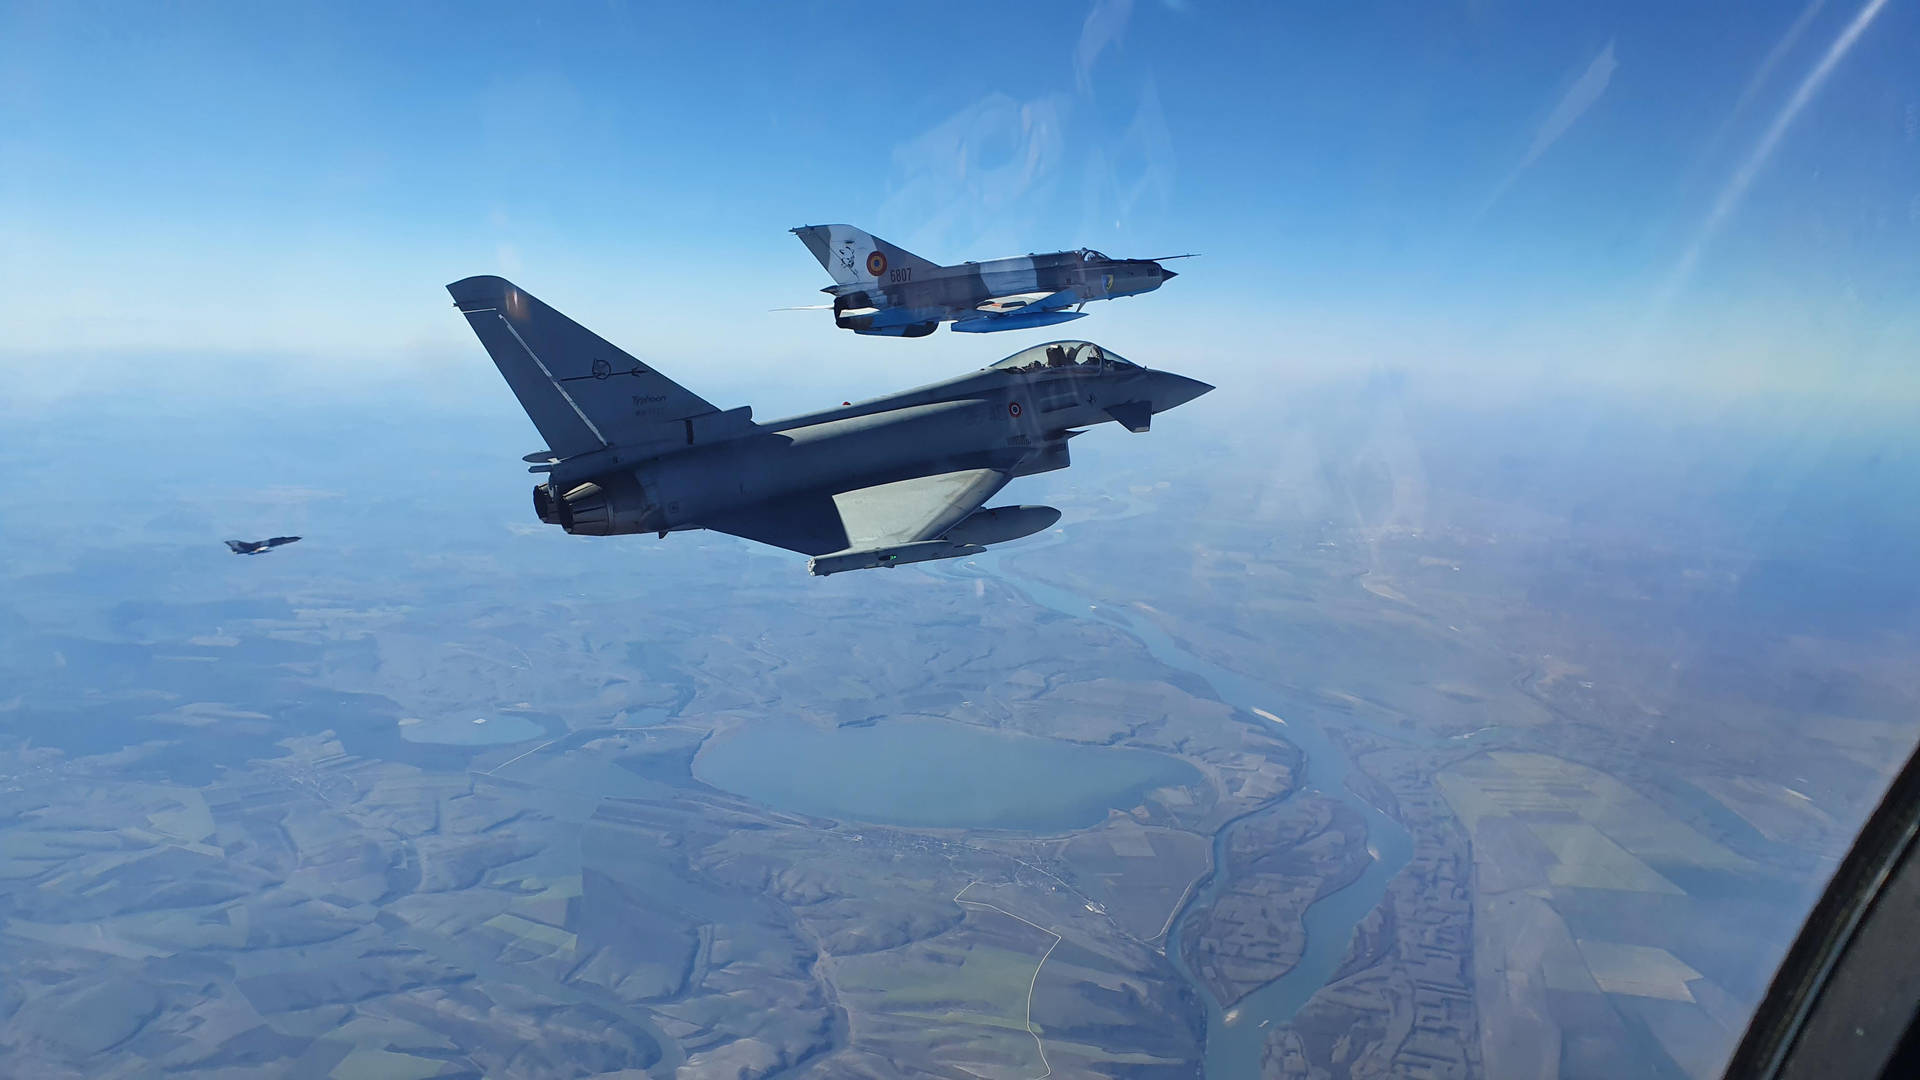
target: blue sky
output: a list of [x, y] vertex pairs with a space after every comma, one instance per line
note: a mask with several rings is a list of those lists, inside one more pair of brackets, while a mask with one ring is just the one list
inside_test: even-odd
[[874, 342], [833, 331], [823, 313], [765, 310], [816, 301], [825, 277], [786, 228], [848, 220], [940, 261], [1089, 244], [1120, 254], [1206, 253], [1160, 294], [1099, 306], [1073, 329], [1145, 362], [1254, 386], [1384, 367], [1438, 384], [1531, 388], [1586, 381], [1720, 396], [1822, 390], [1912, 401], [1920, 303], [1920, 17], [1913, 3], [1523, 4], [1102, 3], [902, 6], [869, 17], [844, 4], [315, 5], [14, 3], [0, 11], [0, 277], [9, 302], [0, 369], [16, 394], [75, 386], [78, 363], [166, 368], [180, 393], [272, 357], [268, 374], [335, 388], [416, 376], [487, 394], [490, 371], [439, 287], [467, 273], [501, 272], [671, 372], [679, 356], [702, 356], [735, 374], [780, 379], [830, 364], [867, 390], [937, 377], [1036, 341], [1034, 333]]

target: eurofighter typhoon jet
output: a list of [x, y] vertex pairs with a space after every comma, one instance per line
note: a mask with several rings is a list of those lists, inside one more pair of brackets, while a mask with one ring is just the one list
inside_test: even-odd
[[832, 295], [836, 325], [863, 335], [919, 337], [931, 334], [941, 322], [952, 321], [955, 332], [989, 332], [1051, 325], [1082, 317], [1083, 303], [1150, 292], [1177, 275], [1160, 262], [1189, 256], [1164, 256], [1159, 259], [1114, 259], [1089, 249], [1022, 256], [948, 266], [938, 265], [850, 225], [836, 224], [792, 229], [836, 282], [822, 291]]
[[814, 576], [964, 556], [1051, 527], [1060, 513], [1052, 507], [984, 504], [1016, 477], [1068, 467], [1068, 439], [1085, 427], [1112, 420], [1135, 432], [1147, 432], [1152, 417], [1213, 389], [1201, 381], [1144, 368], [1086, 341], [1066, 341], [1034, 346], [971, 374], [881, 398], [776, 421], [756, 424], [748, 406], [721, 410], [500, 277], [477, 275], [447, 288], [549, 447], [524, 458], [547, 479], [531, 495], [538, 518], [581, 536], [710, 529], [807, 555]]

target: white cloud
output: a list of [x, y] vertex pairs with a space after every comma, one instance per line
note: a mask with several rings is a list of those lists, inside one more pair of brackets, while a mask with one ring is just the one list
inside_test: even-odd
[[881, 220], [918, 222], [917, 228], [897, 241], [932, 258], [978, 257], [973, 251], [946, 250], [975, 244], [984, 236], [1026, 238], [1065, 162], [1065, 125], [1073, 103], [1064, 95], [1045, 96], [1022, 102], [998, 90], [959, 110], [927, 131], [896, 146], [893, 153], [894, 187], [880, 211]]
[[1082, 96], [1092, 96], [1092, 70], [1102, 52], [1109, 46], [1117, 47], [1124, 35], [1132, 11], [1132, 0], [1099, 0], [1090, 11], [1084, 23], [1074, 55], [1074, 66], [1077, 89]]
[[1576, 121], [1604, 95], [1618, 64], [1614, 54], [1614, 42], [1610, 41], [1569, 89], [1543, 123], [1518, 168], [1525, 169], [1536, 161], [1573, 126]]
[[1824, 5], [1825, 0], [1810, 0], [1762, 59], [1724, 120], [1706, 142], [1696, 157], [1702, 163], [1712, 160], [1719, 148], [1725, 141], [1736, 120], [1742, 116], [1763, 87], [1768, 83], [1777, 67], [1792, 49]]
[[1497, 186], [1481, 208], [1482, 215], [1499, 200], [1525, 170], [1537, 162], [1604, 94], [1618, 65], [1615, 55], [1614, 42], [1610, 41], [1568, 88], [1537, 130], [1533, 139], [1522, 159]]
[[1686, 287], [1702, 255], [1737, 208], [1754, 181], [1776, 151], [1788, 128], [1813, 98], [1842, 59], [1884, 6], [1887, 0], [1868, 0], [1801, 82], [1742, 163], [1734, 171], [1673, 268], [1655, 302], [1656, 316]]

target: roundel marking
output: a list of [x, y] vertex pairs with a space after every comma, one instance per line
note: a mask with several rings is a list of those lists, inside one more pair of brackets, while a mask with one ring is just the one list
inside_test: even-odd
[[868, 255], [865, 263], [867, 271], [877, 278], [886, 272], [889, 263], [883, 252], [876, 250]]
[[602, 380], [609, 378], [612, 374], [612, 368], [609, 362], [602, 358], [597, 358], [592, 362], [591, 373], [594, 378]]
[[1009, 415], [1016, 418], [1020, 416], [1022, 412], [1022, 407], [1019, 402], [1015, 401], [1009, 403], [1008, 408]]

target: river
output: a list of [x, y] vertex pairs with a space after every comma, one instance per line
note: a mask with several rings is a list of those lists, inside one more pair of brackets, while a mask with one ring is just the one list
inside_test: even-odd
[[[1282, 734], [1303, 752], [1306, 762], [1295, 792], [1316, 792], [1345, 803], [1360, 814], [1366, 825], [1370, 865], [1354, 882], [1315, 901], [1305, 912], [1305, 950], [1301, 961], [1285, 974], [1248, 995], [1228, 1014], [1184, 962], [1181, 944], [1189, 913], [1212, 900], [1231, 882], [1223, 867], [1226, 842], [1236, 823], [1230, 823], [1213, 838], [1213, 874], [1179, 914], [1168, 937], [1167, 956], [1205, 1004], [1208, 1017], [1205, 1071], [1210, 1080], [1240, 1080], [1258, 1076], [1266, 1031], [1286, 1023], [1332, 975], [1345, 955], [1355, 926], [1384, 899], [1388, 883], [1410, 860], [1414, 841], [1403, 826], [1348, 788], [1349, 757], [1312, 716], [1284, 717]], [[1141, 643], [1156, 660], [1207, 681], [1219, 699], [1242, 710], [1272, 709], [1282, 696], [1258, 682], [1192, 655], [1147, 618], [1110, 606], [1100, 609], [1103, 622], [1115, 625]], [[1074, 618], [1094, 618], [1095, 604], [1089, 598], [1006, 569], [1000, 551], [991, 551], [941, 571], [956, 578], [983, 577], [1003, 581], [1042, 607]], [[1041, 545], [1029, 544], [1016, 551], [1031, 552]]]

